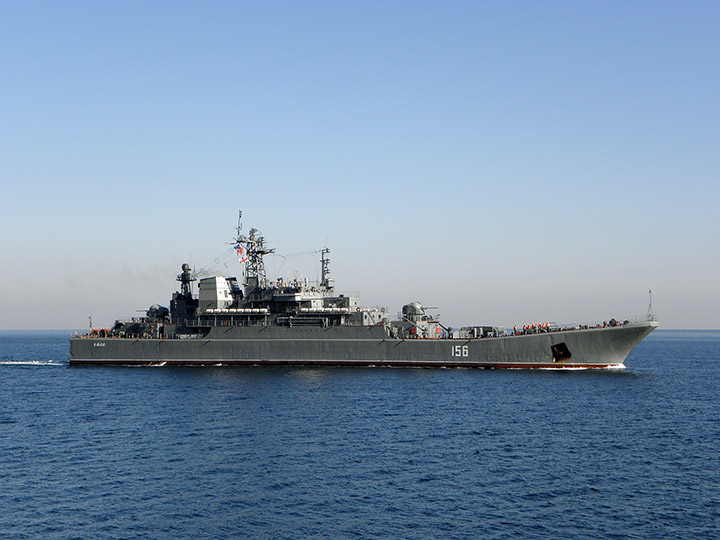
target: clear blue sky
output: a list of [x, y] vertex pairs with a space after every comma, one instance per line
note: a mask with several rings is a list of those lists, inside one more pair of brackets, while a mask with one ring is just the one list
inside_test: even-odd
[[0, 2], [0, 158], [2, 253], [0, 328], [85, 328], [90, 311], [98, 327], [157, 302], [167, 305], [182, 261], [201, 267], [221, 253], [232, 236], [238, 208], [244, 210], [246, 226], [259, 227], [281, 254], [329, 246], [338, 290], [360, 292], [365, 305], [386, 305], [393, 313], [413, 299], [438, 308], [446, 324], [592, 321], [645, 314], [648, 288], [652, 286], [655, 310], [664, 328], [720, 328], [720, 252], [717, 238], [720, 192], [720, 2], [419, 2], [32, 2]]

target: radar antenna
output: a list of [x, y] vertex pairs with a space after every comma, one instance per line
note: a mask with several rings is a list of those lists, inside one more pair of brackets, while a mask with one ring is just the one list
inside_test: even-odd
[[179, 281], [181, 284], [181, 294], [187, 297], [190, 297], [192, 293], [192, 281], [196, 281], [196, 277], [199, 273], [193, 273], [188, 263], [184, 263], [182, 266], [182, 273], [177, 276], [176, 281]]

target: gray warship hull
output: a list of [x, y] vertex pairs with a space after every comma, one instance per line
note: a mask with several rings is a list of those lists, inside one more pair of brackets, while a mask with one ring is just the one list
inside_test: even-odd
[[475, 339], [430, 338], [426, 339], [403, 339], [390, 337], [383, 326], [311, 328], [265, 326], [214, 327], [204, 336], [183, 336], [163, 339], [116, 337], [76, 337], [70, 339], [70, 364], [121, 365], [179, 365], [184, 366], [207, 365], [342, 366], [516, 368], [577, 369], [621, 367], [634, 347], [658, 325], [654, 320], [618, 326], [554, 331], [550, 332]]
[[[417, 301], [404, 305], [396, 320], [391, 320], [386, 307], [362, 307], [357, 296], [337, 293], [329, 270], [328, 247], [310, 253], [320, 253], [321, 275], [319, 280], [299, 279], [268, 278], [262, 258], [274, 252], [257, 229], [251, 228], [248, 235], [242, 234], [241, 212], [235, 237], [229, 249], [243, 266], [243, 279], [210, 274], [202, 269], [195, 273], [186, 262], [177, 278], [181, 288], [172, 295], [169, 309], [154, 303], [144, 316], [115, 321], [113, 328], [91, 329], [90, 333], [70, 339], [70, 364], [131, 365], [270, 365], [518, 368], [604, 368], [622, 365], [632, 349], [657, 326], [649, 308], [647, 322], [610, 321], [594, 326], [558, 326], [547, 322], [515, 327], [510, 335], [503, 326], [467, 326], [452, 330], [440, 323], [439, 318]], [[198, 281], [197, 294], [193, 290], [194, 281]]]

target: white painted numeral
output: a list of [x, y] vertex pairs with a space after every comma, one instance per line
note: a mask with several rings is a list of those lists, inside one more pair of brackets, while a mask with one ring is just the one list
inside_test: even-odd
[[468, 345], [456, 345], [451, 348], [451, 356], [456, 357], [468, 357], [469, 355], [469, 349]]

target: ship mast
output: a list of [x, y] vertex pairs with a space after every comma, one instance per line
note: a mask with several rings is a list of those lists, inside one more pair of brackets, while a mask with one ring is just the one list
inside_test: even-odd
[[653, 312], [652, 301], [652, 290], [650, 289], [648, 290], [649, 296], [649, 304], [646, 319], [648, 321], [657, 321]]
[[235, 244], [240, 254], [240, 249], [245, 249], [246, 265], [245, 277], [247, 284], [253, 284], [261, 288], [266, 288], [268, 283], [263, 257], [268, 254], [274, 253], [275, 249], [266, 247], [265, 239], [257, 229], [251, 228], [248, 236], [241, 234], [242, 226], [241, 222], [242, 216], [242, 212], [240, 210], [236, 230]]

